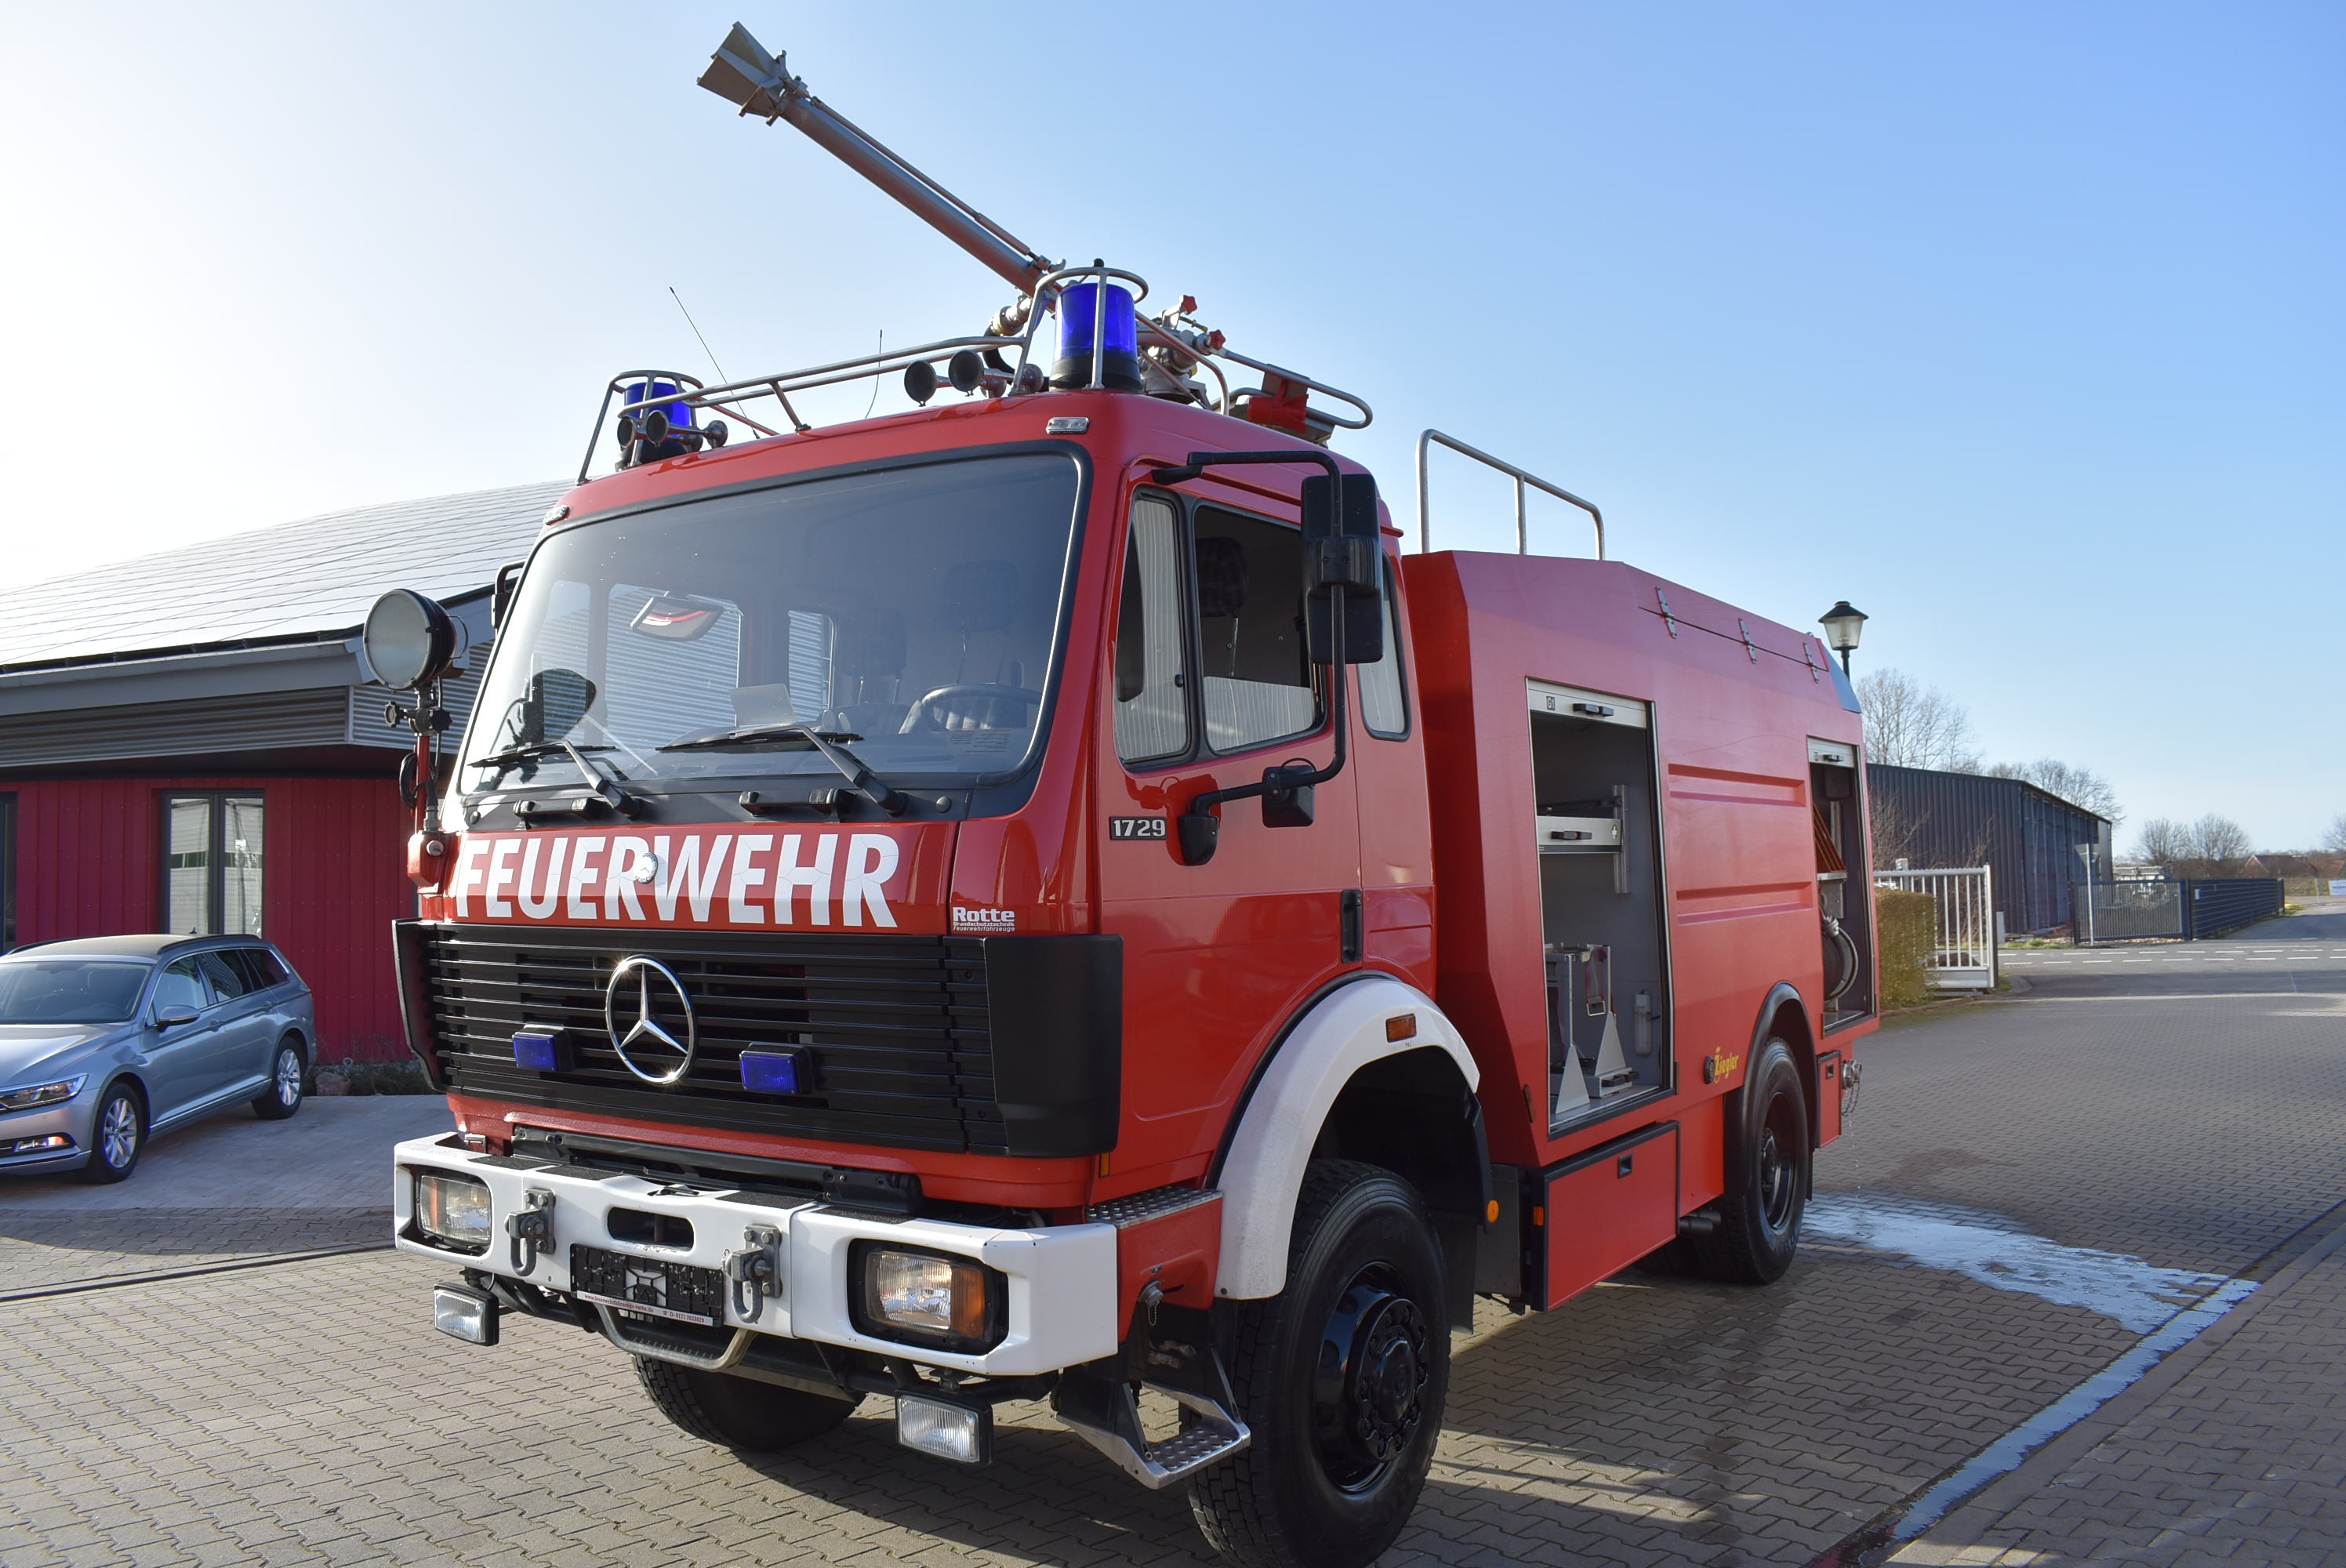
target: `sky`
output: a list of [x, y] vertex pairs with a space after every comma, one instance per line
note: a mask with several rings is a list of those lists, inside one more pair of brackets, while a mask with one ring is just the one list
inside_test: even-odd
[[[1598, 502], [1615, 555], [1800, 627], [1843, 597], [1871, 615], [1856, 668], [1900, 667], [1966, 706], [1988, 761], [2057, 757], [2110, 778], [2129, 821], [2223, 812], [2267, 848], [2304, 847], [2346, 808], [2346, 545], [2340, 485], [2346, 410], [2346, 9], [2320, 5], [1112, 5], [1031, 15], [969, 5], [209, 5], [8, 6], [0, 133], [14, 154], [0, 272], [0, 361], [17, 394], [0, 517], [0, 578], [13, 585], [332, 508], [574, 475], [608, 375], [647, 363], [710, 372], [671, 288], [734, 377], [975, 330], [1007, 288], [790, 128], [743, 121], [692, 83], [737, 16], [830, 103], [1046, 254], [1131, 267], [1165, 300], [1188, 292], [1237, 348], [1362, 394], [1377, 417], [1338, 448], [1367, 463], [1413, 536], [1413, 437], [1433, 425]], [[1433, 476], [1437, 546], [1512, 548], [1507, 488], [1442, 456]], [[1585, 552], [1578, 514], [1535, 502], [1535, 549]], [[870, 386], [810, 401], [818, 419], [860, 416]]]

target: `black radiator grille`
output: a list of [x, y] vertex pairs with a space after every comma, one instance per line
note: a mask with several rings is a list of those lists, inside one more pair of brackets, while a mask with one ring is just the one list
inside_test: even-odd
[[[523, 1104], [643, 1116], [716, 1128], [877, 1145], [984, 1153], [1005, 1151], [1005, 1127], [995, 1103], [984, 943], [976, 938], [644, 932], [425, 925], [421, 953], [436, 1051], [453, 1089]], [[605, 1027], [604, 990], [615, 964], [633, 953], [655, 958], [676, 974], [691, 998], [698, 1024], [698, 1046], [688, 1074], [667, 1088], [640, 1081], [622, 1063]], [[811, 1092], [786, 1096], [750, 1093], [740, 1085], [741, 1051], [803, 1045], [814, 1059]], [[511, 1038], [524, 1024], [561, 1026], [576, 1054], [572, 1071], [541, 1074], [516, 1065]]]

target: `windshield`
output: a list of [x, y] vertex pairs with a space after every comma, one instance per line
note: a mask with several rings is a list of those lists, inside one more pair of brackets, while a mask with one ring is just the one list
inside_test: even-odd
[[150, 966], [141, 961], [56, 959], [0, 961], [0, 1023], [110, 1023], [125, 1021], [133, 1014]]
[[463, 794], [579, 781], [582, 768], [634, 784], [792, 773], [835, 777], [835, 764], [803, 738], [775, 727], [811, 726], [892, 784], [977, 785], [1012, 776], [1025, 767], [1040, 728], [1067, 582], [1080, 475], [1069, 455], [1020, 453], [827, 478], [576, 525], [546, 540], [534, 557], [498, 640], [454, 785]]

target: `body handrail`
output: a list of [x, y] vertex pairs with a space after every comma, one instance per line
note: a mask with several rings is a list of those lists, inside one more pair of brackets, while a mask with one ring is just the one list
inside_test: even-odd
[[1430, 520], [1428, 460], [1431, 445], [1438, 444], [1466, 456], [1511, 477], [1515, 482], [1515, 513], [1519, 555], [1527, 555], [1526, 487], [1535, 488], [1589, 514], [1595, 527], [1596, 560], [1606, 560], [1604, 522], [1596, 505], [1515, 465], [1439, 431], [1428, 427], [1418, 437], [1415, 457], [1420, 545], [1421, 553], [1430, 551]]

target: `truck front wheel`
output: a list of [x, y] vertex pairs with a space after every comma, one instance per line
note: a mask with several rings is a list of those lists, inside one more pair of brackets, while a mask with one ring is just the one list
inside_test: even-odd
[[744, 1452], [771, 1452], [823, 1434], [841, 1424], [860, 1404], [860, 1396], [826, 1397], [745, 1378], [693, 1369], [650, 1358], [637, 1357], [637, 1376], [657, 1407], [679, 1429], [692, 1436]]
[[1411, 1186], [1386, 1170], [1358, 1162], [1312, 1161], [1299, 1196], [1286, 1288], [1278, 1298], [1231, 1304], [1228, 1350], [1234, 1393], [1253, 1436], [1248, 1451], [1203, 1472], [1189, 1492], [1193, 1512], [1207, 1540], [1228, 1558], [1252, 1568], [1362, 1568], [1392, 1545], [1416, 1503], [1439, 1436], [1450, 1369], [1440, 1251], [1429, 1219]]

